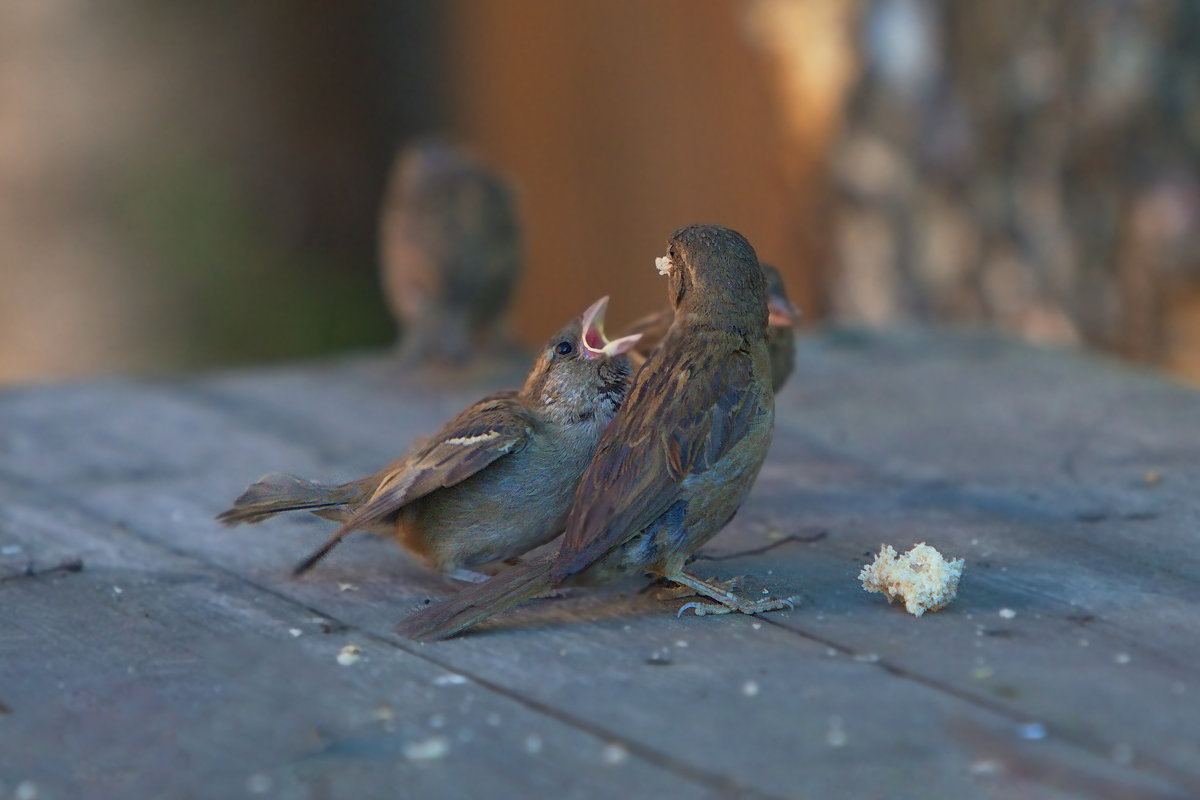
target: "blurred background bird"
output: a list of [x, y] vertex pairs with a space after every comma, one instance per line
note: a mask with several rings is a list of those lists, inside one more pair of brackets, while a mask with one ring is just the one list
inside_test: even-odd
[[515, 192], [509, 182], [463, 151], [442, 140], [426, 139], [407, 146], [397, 154], [391, 170], [380, 219], [381, 278], [388, 305], [401, 328], [400, 349], [405, 362], [462, 364], [481, 351], [498, 352], [512, 345], [505, 321], [507, 307], [522, 270], [522, 239]]
[[328, 485], [281, 473], [269, 474], [250, 486], [218, 520], [225, 524], [256, 523], [284, 511], [305, 510], [343, 523], [329, 540], [296, 567], [297, 574], [308, 570], [354, 529], [368, 529], [395, 536], [408, 551], [433, 568], [465, 581], [482, 578], [472, 568], [489, 562], [513, 558], [547, 542], [562, 531], [579, 477], [592, 455], [602, 433], [623, 402], [629, 385], [630, 369], [625, 353], [637, 340], [636, 335], [609, 342], [602, 331], [607, 298], [603, 298], [548, 340], [521, 390], [499, 392], [482, 399], [446, 423], [435, 435], [375, 474], [341, 485]]

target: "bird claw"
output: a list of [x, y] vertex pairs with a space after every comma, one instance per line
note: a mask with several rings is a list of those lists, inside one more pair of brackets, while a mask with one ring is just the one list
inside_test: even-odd
[[730, 584], [703, 580], [680, 570], [663, 573], [663, 576], [691, 590], [691, 592], [716, 602], [687, 602], [677, 611], [677, 618], [690, 609], [698, 616], [736, 612], [752, 615], [785, 608], [794, 609], [797, 596], [792, 596], [780, 600], [768, 597], [755, 601], [745, 599], [726, 588]]
[[795, 610], [795, 602], [799, 599], [796, 595], [781, 599], [767, 598], [762, 600], [748, 603], [752, 610], [740, 609], [743, 613], [756, 614], [776, 610], [781, 610], [785, 608], [791, 610]]
[[683, 612], [689, 609], [693, 609], [695, 616], [717, 615], [726, 614], [735, 611], [741, 611], [742, 609], [717, 603], [710, 603], [693, 601], [685, 604], [680, 608], [677, 614], [677, 618], [681, 616]]

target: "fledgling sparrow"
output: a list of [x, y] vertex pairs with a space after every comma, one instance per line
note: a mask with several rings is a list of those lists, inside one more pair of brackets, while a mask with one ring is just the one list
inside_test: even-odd
[[[776, 268], [768, 264], [760, 262], [766, 282], [768, 317], [768, 334], [767, 341], [770, 358], [773, 392], [778, 393], [786, 383], [794, 368], [795, 362], [795, 327], [801, 315], [787, 296], [782, 276]], [[674, 309], [669, 306], [661, 311], [646, 316], [632, 323], [626, 330], [626, 334], [641, 334], [642, 338], [630, 353], [630, 360], [635, 372], [664, 338], [674, 319]]]
[[629, 386], [630, 367], [625, 353], [638, 341], [636, 335], [608, 342], [602, 328], [608, 298], [603, 298], [552, 337], [538, 357], [521, 391], [499, 392], [482, 399], [450, 420], [434, 435], [379, 472], [342, 485], [326, 485], [287, 474], [271, 473], [252, 485], [217, 519], [227, 525], [258, 522], [283, 511], [306, 510], [343, 523], [329, 540], [296, 567], [296, 575], [308, 570], [346, 535], [357, 528], [392, 533], [407, 550], [429, 566], [463, 580], [483, 579], [473, 568], [486, 563], [516, 557], [551, 540], [562, 531], [580, 475], [590, 459], [602, 433], [623, 402]]
[[682, 228], [671, 237], [668, 255], [656, 261], [659, 271], [669, 277], [669, 295], [675, 314], [673, 325], [636, 376], [628, 398], [604, 434], [579, 483], [558, 553], [513, 566], [445, 601], [417, 611], [397, 626], [398, 632], [419, 639], [448, 637], [498, 612], [571, 581], [591, 582], [629, 573], [652, 573], [680, 584], [717, 602], [687, 604], [699, 613], [756, 613], [791, 606], [791, 600], [747, 600], [683, 571], [687, 558], [729, 522], [750, 490], [768, 451], [773, 427], [774, 408], [767, 340], [767, 314], [764, 277], [752, 247], [739, 233], [717, 226], [696, 225]]
[[400, 352], [407, 361], [462, 363], [484, 343], [491, 346], [508, 341], [503, 318], [522, 269], [522, 240], [515, 194], [509, 182], [462, 151], [438, 140], [424, 140], [403, 149], [393, 162], [380, 219], [381, 278], [388, 304], [402, 331]]

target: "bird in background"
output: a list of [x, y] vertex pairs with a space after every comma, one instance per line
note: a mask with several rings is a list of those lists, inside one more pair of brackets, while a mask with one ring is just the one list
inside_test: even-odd
[[402, 546], [428, 566], [461, 580], [484, 580], [473, 568], [490, 562], [514, 558], [553, 539], [562, 532], [579, 479], [606, 428], [626, 397], [632, 372], [626, 354], [638, 340], [637, 334], [609, 341], [603, 331], [607, 296], [551, 337], [537, 358], [521, 390], [495, 393], [475, 403], [446, 423], [438, 432], [377, 473], [345, 484], [325, 484], [275, 472], [250, 485], [217, 519], [224, 524], [255, 523], [285, 511], [305, 510], [342, 523], [328, 541], [296, 566], [295, 574], [303, 573], [319, 561], [349, 533], [360, 528], [394, 535]]
[[[768, 317], [768, 349], [770, 357], [773, 392], [778, 393], [786, 383], [794, 369], [795, 361], [795, 328], [802, 314], [791, 302], [787, 296], [782, 276], [775, 266], [760, 262], [766, 282]], [[642, 338], [629, 355], [635, 372], [664, 338], [674, 319], [674, 309], [668, 307], [637, 320], [626, 329], [625, 334], [641, 334]]]
[[739, 233], [717, 226], [693, 224], [672, 235], [667, 255], [655, 261], [660, 273], [666, 276], [675, 321], [637, 374], [628, 398], [601, 438], [597, 451], [583, 472], [557, 553], [514, 565], [448, 599], [415, 612], [397, 626], [398, 632], [416, 639], [447, 638], [505, 609], [568, 583], [591, 583], [629, 574], [652, 573], [676, 582], [713, 601], [686, 604], [698, 613], [741, 612], [751, 614], [792, 606], [791, 599], [743, 599], [724, 587], [683, 571], [689, 556], [728, 524], [748, 493], [764, 461], [772, 436], [774, 407], [768, 346], [765, 280], [753, 248]]
[[515, 191], [509, 182], [462, 150], [440, 140], [428, 139], [411, 144], [398, 152], [390, 172], [380, 219], [379, 240], [382, 284], [388, 305], [401, 330], [400, 353], [405, 362], [461, 365], [483, 348], [502, 349], [511, 343], [505, 320], [507, 308], [522, 269], [522, 237]]

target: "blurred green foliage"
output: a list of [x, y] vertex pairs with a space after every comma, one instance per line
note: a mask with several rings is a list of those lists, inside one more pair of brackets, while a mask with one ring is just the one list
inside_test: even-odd
[[224, 363], [249, 363], [333, 352], [350, 348], [386, 345], [393, 337], [393, 326], [380, 296], [373, 250], [364, 246], [361, 257], [280, 236], [276, 216], [260, 204], [245, 175], [221, 160], [198, 152], [143, 155], [124, 177], [116, 210], [119, 232], [154, 276], [145, 276], [153, 285], [154, 315], [171, 324], [155, 325], [152, 329], [180, 331], [180, 341], [146, 344], [168, 348], [178, 368]]

